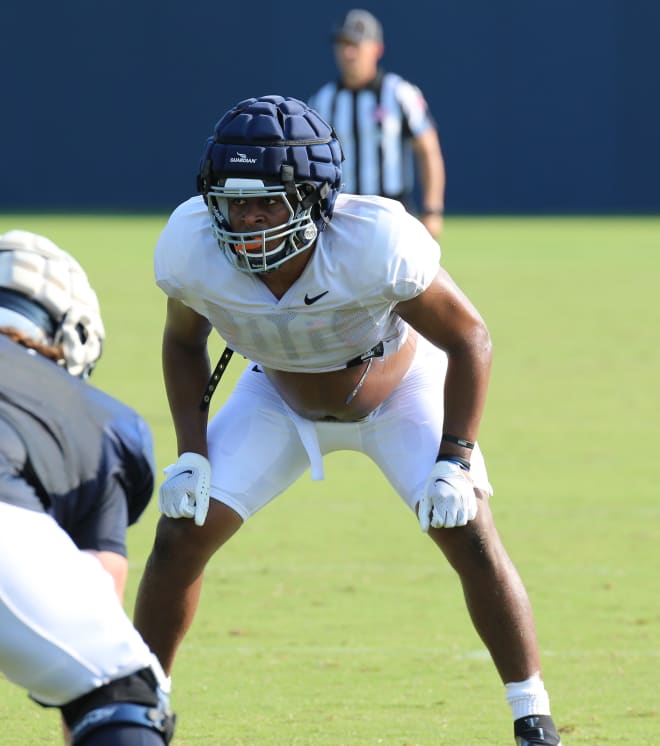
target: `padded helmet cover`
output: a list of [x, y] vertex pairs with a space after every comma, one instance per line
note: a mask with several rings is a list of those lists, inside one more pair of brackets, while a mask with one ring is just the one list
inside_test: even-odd
[[[0, 288], [18, 293], [28, 301], [37, 304], [48, 314], [51, 322], [43, 327], [53, 345], [62, 347], [63, 358], [61, 363], [72, 375], [86, 377], [94, 367], [101, 354], [105, 333], [97, 297], [83, 269], [74, 258], [45, 237], [24, 230], [12, 230], [0, 236]], [[21, 310], [21, 303], [13, 308]], [[0, 305], [10, 300], [8, 296]]]
[[318, 229], [322, 230], [332, 215], [336, 198], [341, 186], [341, 162], [343, 158], [340, 144], [332, 128], [320, 115], [300, 100], [275, 95], [247, 99], [239, 103], [226, 113], [216, 125], [214, 136], [208, 139], [201, 162], [197, 188], [205, 197], [213, 185], [222, 185], [228, 177], [261, 179], [264, 183], [283, 184], [287, 178], [286, 165], [293, 169], [292, 177], [295, 184], [311, 183], [320, 188], [327, 186], [314, 202], [319, 206], [312, 209], [312, 217]]

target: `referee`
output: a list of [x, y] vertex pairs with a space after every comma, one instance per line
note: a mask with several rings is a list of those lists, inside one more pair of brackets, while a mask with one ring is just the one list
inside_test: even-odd
[[[341, 25], [334, 33], [335, 55], [340, 77], [338, 81], [328, 82], [310, 98], [310, 105], [332, 124], [344, 150], [344, 192], [361, 194], [377, 194], [399, 200], [412, 212], [417, 213], [429, 232], [438, 239], [442, 231], [444, 206], [445, 168], [436, 127], [421, 90], [398, 75], [379, 69], [379, 61], [384, 51], [382, 26], [374, 16], [365, 10], [355, 9], [348, 12]], [[412, 202], [415, 180], [414, 159], [419, 173], [422, 198], [421, 210]]]

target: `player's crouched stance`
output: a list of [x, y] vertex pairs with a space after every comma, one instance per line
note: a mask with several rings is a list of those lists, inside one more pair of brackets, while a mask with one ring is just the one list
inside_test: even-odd
[[[560, 746], [543, 680], [531, 606], [521, 579], [500, 540], [489, 504], [491, 489], [477, 437], [490, 374], [491, 344], [485, 321], [440, 264], [440, 248], [423, 225], [392, 199], [342, 193], [342, 151], [333, 129], [312, 109], [299, 100], [273, 95], [241, 101], [221, 118], [205, 146], [198, 175], [199, 194], [178, 206], [158, 240], [154, 262], [156, 281], [168, 296], [163, 342], [163, 372], [180, 456], [160, 489], [161, 519], [137, 597], [135, 623], [168, 673], [197, 608], [206, 562], [255, 514], [290, 487], [309, 467], [313, 479], [323, 479], [323, 456], [341, 449], [363, 452], [383, 473], [459, 576], [472, 622], [492, 657], [512, 711], [516, 746]], [[208, 423], [208, 400], [226, 361], [225, 354], [212, 377], [208, 362], [208, 335], [214, 327], [231, 349], [250, 361], [226, 402]]]
[[168, 682], [157, 660], [124, 612], [121, 601], [127, 570], [125, 538], [126, 527], [138, 519], [150, 499], [154, 481], [152, 441], [146, 423], [130, 408], [84, 382], [100, 356], [104, 334], [97, 298], [78, 262], [46, 238], [17, 229], [0, 236], [0, 673], [27, 690], [37, 703], [62, 710], [66, 740], [75, 746], [160, 746], [171, 742], [175, 721], [168, 704]]

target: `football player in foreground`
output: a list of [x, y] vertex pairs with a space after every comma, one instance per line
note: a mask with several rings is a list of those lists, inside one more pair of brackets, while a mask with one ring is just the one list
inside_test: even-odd
[[[378, 466], [459, 575], [472, 621], [489, 651], [505, 687], [518, 744], [559, 744], [542, 678], [533, 615], [525, 588], [498, 536], [489, 505], [491, 489], [477, 438], [491, 367], [491, 341], [484, 320], [439, 264], [439, 247], [430, 235], [398, 202], [379, 197], [340, 194], [342, 151], [333, 131], [316, 112], [298, 100], [271, 96], [240, 102], [220, 119], [202, 154], [197, 195], [176, 208], [159, 238], [155, 255], [156, 282], [169, 297], [163, 341], [164, 378], [178, 443], [179, 460], [169, 468], [159, 495], [161, 519], [138, 594], [135, 623], [168, 672], [196, 610], [207, 560], [252, 516], [311, 468], [312, 479], [323, 479], [323, 454], [346, 448], [367, 454]], [[209, 384], [207, 337], [214, 327], [234, 351], [251, 361], [227, 402], [207, 424], [208, 400], [222, 370], [217, 369]]]
[[171, 741], [174, 722], [166, 692], [168, 683], [160, 665], [126, 615], [120, 603], [127, 574], [126, 528], [140, 517], [151, 496], [154, 482], [152, 439], [146, 423], [133, 410], [85, 382], [101, 354], [104, 332], [97, 299], [80, 264], [45, 237], [18, 229], [0, 235], [0, 672], [27, 691], [40, 704], [61, 709], [66, 740], [76, 746], [163, 746]]

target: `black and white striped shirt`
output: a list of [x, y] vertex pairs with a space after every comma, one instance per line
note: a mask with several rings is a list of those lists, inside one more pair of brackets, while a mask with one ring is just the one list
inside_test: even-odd
[[395, 73], [380, 72], [376, 79], [367, 87], [355, 91], [345, 88], [337, 81], [329, 82], [310, 98], [309, 104], [333, 126], [343, 148], [345, 159], [342, 168], [345, 193], [376, 194], [397, 199], [409, 204], [415, 182], [412, 143], [413, 139], [435, 125], [421, 90]]

